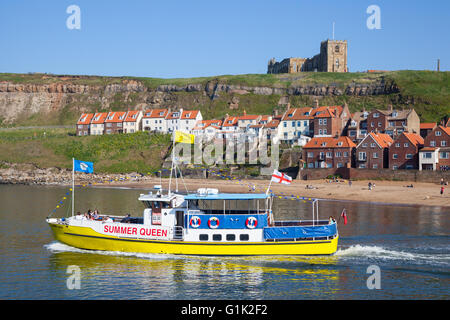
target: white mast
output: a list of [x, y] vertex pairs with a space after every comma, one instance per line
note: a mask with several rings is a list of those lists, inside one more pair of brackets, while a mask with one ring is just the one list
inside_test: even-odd
[[74, 215], [74, 178], [75, 174], [74, 165], [74, 157], [72, 160], [73, 169], [72, 172], [72, 218]]

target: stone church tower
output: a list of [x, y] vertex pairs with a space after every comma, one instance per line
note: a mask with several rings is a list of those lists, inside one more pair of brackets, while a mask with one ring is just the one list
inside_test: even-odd
[[348, 72], [347, 59], [347, 40], [326, 40], [321, 42], [320, 53], [311, 58], [288, 58], [284, 59], [280, 62], [278, 62], [273, 58], [269, 61], [267, 73], [286, 73], [309, 72]]

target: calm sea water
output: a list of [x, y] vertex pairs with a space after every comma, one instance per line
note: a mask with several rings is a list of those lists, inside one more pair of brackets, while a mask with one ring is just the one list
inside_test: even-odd
[[[448, 299], [450, 290], [450, 210], [438, 207], [419, 207], [331, 201], [322, 201], [319, 208], [321, 217], [327, 218], [331, 215], [337, 217], [345, 206], [348, 216], [348, 225], [339, 224], [340, 240], [337, 253], [331, 256], [305, 257], [209, 257], [97, 252], [76, 249], [54, 241], [45, 219], [65, 195], [69, 188], [56, 187], [12, 186], [0, 185], [0, 299], [240, 299], [406, 299]], [[90, 188], [77, 190], [76, 206], [81, 210], [98, 208], [102, 211], [118, 214], [131, 213], [141, 214], [143, 208], [137, 199], [142, 190]], [[290, 200], [277, 199], [274, 204], [277, 219], [309, 218], [311, 205]], [[67, 267], [77, 265], [81, 272], [81, 289], [69, 290], [67, 286]], [[381, 289], [368, 289], [367, 280], [372, 274], [366, 271], [370, 265], [379, 266]], [[67, 198], [56, 215], [63, 216], [71, 212]]]

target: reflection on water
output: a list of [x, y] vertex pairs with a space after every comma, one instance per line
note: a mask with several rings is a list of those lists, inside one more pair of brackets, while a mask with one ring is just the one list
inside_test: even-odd
[[[0, 266], [0, 298], [5, 299], [261, 299], [435, 299], [448, 298], [450, 255], [448, 210], [443, 208], [425, 207], [394, 206], [355, 202], [321, 201], [319, 207], [321, 219], [333, 216], [338, 220], [343, 207], [347, 209], [348, 225], [339, 224], [340, 241], [338, 251], [333, 256], [235, 257], [217, 257], [185, 256], [89, 251], [76, 249], [54, 241], [45, 219], [66, 193], [68, 188], [52, 187], [0, 186], [0, 216], [3, 222], [0, 226], [0, 252], [2, 259]], [[103, 213], [142, 215], [143, 206], [136, 199], [143, 190], [124, 190], [92, 188], [76, 190], [76, 210], [98, 209]], [[275, 199], [274, 206], [276, 219], [311, 219], [311, 205], [298, 201]], [[369, 290], [366, 285], [368, 266], [374, 264], [380, 266], [382, 273], [382, 290]], [[72, 264], [81, 268], [81, 290], [67, 290], [67, 268]], [[59, 208], [58, 217], [70, 214], [69, 200]]]

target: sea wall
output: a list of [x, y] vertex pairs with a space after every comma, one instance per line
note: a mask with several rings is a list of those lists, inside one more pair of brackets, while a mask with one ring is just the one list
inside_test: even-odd
[[312, 180], [323, 179], [333, 175], [338, 175], [344, 179], [361, 180], [379, 180], [402, 181], [427, 182], [434, 183], [439, 183], [441, 179], [443, 179], [450, 182], [450, 171], [430, 171], [408, 170], [375, 169], [338, 168], [325, 168], [323, 169], [307, 169], [299, 170], [297, 177], [297, 179], [304, 180]]

